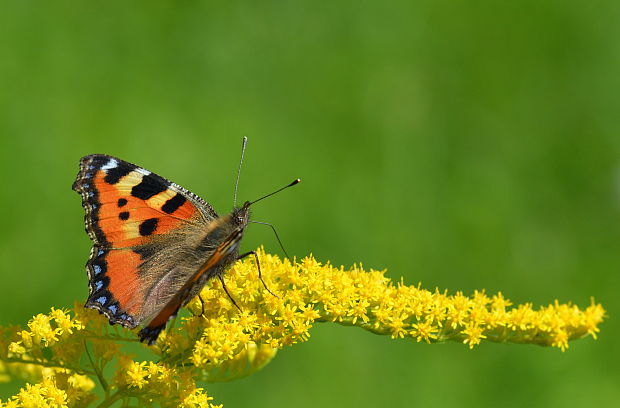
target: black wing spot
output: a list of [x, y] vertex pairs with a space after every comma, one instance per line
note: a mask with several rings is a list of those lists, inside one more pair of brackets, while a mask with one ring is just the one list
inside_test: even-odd
[[156, 253], [157, 249], [152, 245], [146, 245], [148, 246], [144, 246], [133, 248], [133, 252], [139, 255], [142, 261], [144, 261], [151, 257]]
[[117, 202], [117, 206], [120, 208], [126, 205], [129, 202], [124, 198], [119, 198]]
[[118, 163], [117, 167], [107, 169], [106, 174], [104, 181], [109, 184], [115, 184], [119, 182], [121, 178], [133, 171], [134, 167], [126, 163]]
[[122, 220], [126, 220], [129, 219], [129, 212], [125, 211], [121, 212], [120, 212], [118, 217]]
[[158, 223], [158, 218], [151, 218], [142, 222], [139, 226], [139, 231], [140, 235], [145, 236], [151, 235], [156, 230]]
[[164, 205], [162, 206], [162, 210], [166, 213], [171, 214], [177, 210], [177, 209], [185, 203], [186, 199], [182, 194], [178, 193], [175, 196], [166, 201]]
[[140, 199], [146, 200], [166, 190], [168, 186], [163, 179], [154, 177], [153, 175], [145, 175], [140, 183], [134, 186], [131, 191], [131, 195]]

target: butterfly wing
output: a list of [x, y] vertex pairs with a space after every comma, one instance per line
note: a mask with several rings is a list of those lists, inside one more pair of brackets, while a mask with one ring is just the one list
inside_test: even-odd
[[[167, 322], [176, 315], [179, 309], [197, 294], [207, 280], [214, 276], [221, 275], [228, 266], [238, 259], [238, 248], [245, 229], [245, 225], [240, 225], [229, 234], [224, 241], [213, 250], [205, 261], [170, 299], [160, 311], [150, 321], [140, 332], [139, 335], [141, 341], [148, 341], [149, 346], [155, 342], [159, 334], [165, 327]], [[227, 225], [229, 216], [220, 220], [220, 224]], [[213, 231], [219, 230], [220, 226], [215, 226]]]
[[[89, 279], [89, 296], [85, 306], [99, 310], [113, 323], [119, 323], [126, 327], [133, 328], [159, 311], [196, 270], [205, 259], [199, 249], [201, 236], [218, 216], [211, 206], [198, 196], [159, 176], [135, 165], [107, 155], [90, 155], [81, 159], [79, 172], [73, 187], [81, 196], [85, 214], [86, 230], [94, 244], [86, 265]], [[150, 296], [155, 289], [158, 296]]]

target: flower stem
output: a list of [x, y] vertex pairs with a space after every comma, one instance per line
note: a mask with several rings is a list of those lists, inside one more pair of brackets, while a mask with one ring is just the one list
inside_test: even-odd
[[97, 407], [98, 408], [106, 408], [110, 406], [115, 402], [122, 398], [124, 396], [123, 395], [120, 389], [113, 394], [102, 401]]
[[96, 375], [95, 372], [76, 367], [49, 362], [44, 361], [30, 360], [26, 360], [18, 358], [12, 357], [0, 357], [0, 360], [6, 363], [10, 363], [29, 364], [53, 368], [58, 368], [69, 369], [79, 374], [86, 375]]
[[107, 397], [109, 396], [109, 388], [107, 383], [103, 377], [102, 373], [101, 372], [94, 362], [87, 346], [86, 340], [84, 339], [83, 341], [84, 347], [92, 368], [93, 368], [98, 379]]

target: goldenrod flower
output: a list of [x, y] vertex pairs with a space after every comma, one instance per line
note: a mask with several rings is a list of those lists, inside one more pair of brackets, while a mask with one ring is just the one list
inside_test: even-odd
[[37, 343], [42, 343], [46, 346], [48, 346], [52, 343], [58, 340], [57, 336], [61, 333], [61, 328], [53, 328], [51, 324], [51, 317], [43, 314], [37, 314], [28, 324], [28, 325], [32, 334], [33, 342]]
[[0, 400], [0, 407], [3, 408], [19, 408], [20, 406], [20, 404], [18, 400], [14, 398], [10, 399], [4, 403]]
[[412, 324], [413, 329], [410, 333], [412, 337], [416, 338], [416, 341], [419, 342], [422, 340], [430, 344], [432, 340], [436, 340], [437, 338], [436, 332], [438, 331], [438, 328], [433, 326], [431, 318], [426, 320], [427, 321]]
[[142, 362], [138, 363], [132, 360], [129, 365], [126, 369], [127, 384], [131, 387], [136, 387], [141, 389], [147, 382], [147, 376], [149, 376], [149, 372], [145, 368], [147, 362]]
[[[453, 294], [392, 282], [383, 271], [364, 271], [360, 265], [347, 270], [320, 263], [311, 256], [292, 263], [258, 250], [264, 279], [278, 297], [271, 295], [257, 278], [257, 267], [251, 258], [236, 264], [225, 276], [227, 288], [242, 310], [238, 310], [223, 291], [220, 282], [216, 280], [202, 290], [201, 296], [191, 301], [183, 314], [162, 333], [154, 347], [143, 346], [157, 355], [152, 361], [137, 361], [124, 349], [127, 342], [137, 343], [135, 335], [118, 326], [109, 326], [106, 319], [94, 311], [77, 304], [73, 311], [52, 308], [49, 314], [37, 314], [28, 323], [28, 329], [0, 328], [0, 379], [23, 378], [29, 383], [0, 407], [86, 407], [98, 397], [92, 392], [97, 381], [108, 406], [119, 400], [135, 399], [148, 403], [156, 401], [163, 406], [198, 407], [218, 407], [204, 389], [197, 386], [196, 381], [208, 382], [227, 381], [252, 374], [270, 362], [280, 348], [309, 340], [312, 326], [318, 322], [332, 322], [348, 326], [356, 326], [376, 334], [428, 343], [455, 341], [472, 348], [485, 341], [534, 344], [567, 350], [570, 341], [589, 335], [596, 339], [605, 314], [603, 307], [593, 301], [585, 309], [555, 301], [549, 305], [537, 308], [528, 303], [514, 306], [502, 293], [488, 295], [483, 291], [476, 291], [469, 297], [460, 292]], [[116, 367], [111, 379], [104, 378], [110, 367]]]

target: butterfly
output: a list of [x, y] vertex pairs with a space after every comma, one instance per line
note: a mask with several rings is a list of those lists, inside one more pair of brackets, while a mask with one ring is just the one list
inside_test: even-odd
[[[152, 172], [117, 158], [102, 154], [83, 156], [73, 189], [81, 195], [85, 216], [86, 230], [93, 244], [86, 266], [89, 283], [89, 295], [84, 307], [95, 309], [105, 315], [111, 324], [119, 324], [130, 329], [143, 326], [138, 335], [140, 340], [153, 344], [170, 319], [176, 316], [180, 308], [193, 299], [210, 279], [217, 277], [233, 303], [238, 307], [226, 289], [223, 278], [224, 271], [237, 260], [249, 255], [255, 255], [260, 279], [271, 294], [262, 278], [258, 258], [254, 250], [239, 255], [239, 246], [250, 217], [250, 205], [262, 199], [244, 203], [240, 208], [235, 205], [241, 162], [235, 187], [235, 204], [230, 214], [220, 217], [208, 202], [180, 186]], [[300, 181], [296, 181], [262, 198], [267, 197]], [[243, 139], [242, 161], [247, 139]]]

